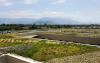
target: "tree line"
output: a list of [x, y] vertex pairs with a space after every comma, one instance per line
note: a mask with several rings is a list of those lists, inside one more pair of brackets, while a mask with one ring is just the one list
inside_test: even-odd
[[69, 28], [82, 29], [100, 29], [100, 25], [95, 24], [85, 25], [56, 25], [58, 24], [53, 25], [45, 24], [41, 25], [31, 24], [1, 24], [0, 26], [0, 30], [25, 30], [38, 29], [52, 29], [65, 28]]

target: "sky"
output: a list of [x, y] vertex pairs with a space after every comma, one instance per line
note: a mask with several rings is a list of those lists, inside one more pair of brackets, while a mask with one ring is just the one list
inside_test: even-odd
[[100, 23], [100, 0], [0, 0], [0, 18], [29, 18], [38, 19], [44, 17], [52, 17], [65, 18], [69, 18], [80, 22], [87, 23]]

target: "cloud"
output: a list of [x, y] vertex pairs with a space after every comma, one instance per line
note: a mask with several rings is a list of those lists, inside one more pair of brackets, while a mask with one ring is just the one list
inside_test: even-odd
[[7, 2], [7, 0], [0, 0], [0, 4], [1, 3]]
[[37, 13], [37, 16], [41, 18], [42, 17], [64, 17], [64, 15], [65, 17], [64, 12], [51, 11], [43, 11], [45, 12], [41, 12]]
[[35, 4], [39, 2], [39, 0], [0, 0], [0, 5], [3, 6], [10, 6], [17, 2], [18, 3], [30, 5], [31, 4]]
[[57, 4], [64, 4], [65, 2], [65, 0], [54, 0], [54, 2], [52, 3]]
[[36, 12], [35, 12], [31, 10], [28, 10], [24, 11], [26, 10], [23, 10], [19, 11], [13, 11], [5, 12], [1, 13], [0, 17], [3, 18], [36, 18], [49, 17], [64, 17], [65, 15], [63, 14], [66, 14], [62, 12], [50, 11]]
[[24, 0], [24, 4], [35, 4], [39, 2], [39, 0]]
[[18, 10], [14, 11], [4, 12], [0, 13], [0, 18], [35, 18], [36, 19], [46, 17], [51, 17], [64, 18], [70, 18], [74, 20], [78, 21], [82, 23], [100, 23], [100, 11], [88, 11], [90, 12], [86, 11], [82, 11], [70, 12], [65, 12], [51, 11], [45, 11], [39, 12], [35, 12], [32, 10], [19, 10], [21, 11]]
[[79, 21], [83, 23], [100, 23], [100, 11], [77, 11], [73, 13], [67, 13], [68, 16], [73, 19]]
[[32, 11], [26, 11], [23, 10], [19, 11], [10, 11], [6, 13], [4, 13], [2, 17], [11, 18], [33, 18], [33, 14]]
[[10, 0], [0, 0], [0, 5], [7, 6], [9, 6], [13, 4]]
[[14, 4], [10, 2], [6, 2], [4, 5], [6, 6], [10, 6]]

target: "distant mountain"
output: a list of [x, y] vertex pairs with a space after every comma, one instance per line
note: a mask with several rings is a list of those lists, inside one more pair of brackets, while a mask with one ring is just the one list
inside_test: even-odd
[[80, 22], [67, 18], [56, 18], [44, 17], [46, 18], [42, 18], [37, 21], [38, 22], [42, 22], [46, 23], [47, 21], [47, 24], [80, 24]]
[[12, 19], [8, 18], [0, 18], [0, 24], [31, 24], [36, 21], [36, 19], [26, 18], [16, 18]]
[[81, 24], [79, 22], [68, 18], [52, 18], [47, 17], [38, 19], [26, 18], [12, 18], [14, 19], [6, 18], [0, 18], [0, 24]]
[[54, 22], [56, 20], [51, 20], [51, 18], [41, 18], [39, 19], [33, 23], [39, 25], [48, 24], [58, 24]]

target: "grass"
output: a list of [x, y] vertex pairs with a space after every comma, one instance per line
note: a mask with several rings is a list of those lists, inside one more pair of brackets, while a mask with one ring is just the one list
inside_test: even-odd
[[61, 58], [56, 58], [48, 61], [45, 63], [100, 63], [100, 51], [95, 51], [97, 52], [83, 54], [81, 55], [77, 55], [65, 57]]
[[[79, 37], [90, 37], [95, 38], [93, 37], [100, 38], [100, 31], [99, 33], [100, 30], [98, 29], [59, 29], [53, 30], [54, 29], [47, 31], [49, 32], [44, 31], [46, 32], [40, 32], [40, 34], [49, 34], [62, 35], [66, 34]], [[39, 35], [39, 32], [38, 33]]]
[[[38, 43], [30, 43], [30, 46], [27, 47], [30, 47], [31, 45], [31, 48], [23, 50], [24, 51], [18, 52], [18, 50], [14, 51], [13, 53], [26, 57], [32, 58], [32, 59], [40, 61], [47, 61], [51, 59], [64, 57], [76, 55], [82, 54], [95, 51], [99, 50], [100, 49], [94, 46], [88, 46], [82, 45], [72, 44], [74, 43], [70, 44], [63, 45], [61, 44], [52, 44], [48, 43], [50, 44], [44, 42], [40, 42]], [[10, 53], [12, 53], [11, 51]]]
[[13, 46], [20, 44], [22, 43], [0, 43], [0, 47], [2, 47]]
[[[66, 57], [69, 56], [78, 55], [82, 54], [96, 51], [100, 50], [100, 49], [94, 46], [79, 45], [77, 44], [71, 43], [65, 44], [61, 44], [55, 43], [58, 41], [43, 40], [38, 40], [38, 42], [34, 39], [35, 40], [31, 39], [33, 40], [30, 39], [32, 42], [29, 42], [25, 43], [23, 38], [21, 42], [17, 42], [21, 40], [22, 39], [15, 41], [17, 40], [13, 39], [10, 40], [12, 41], [13, 40], [13, 42], [4, 42], [6, 41], [9, 41], [7, 37], [7, 40], [5, 39], [2, 40], [6, 40], [3, 42], [0, 42], [0, 47], [3, 47], [12, 46], [12, 48], [8, 48], [5, 50], [4, 51], [11, 53], [17, 54], [22, 56], [31, 58], [35, 60], [42, 61], [46, 62], [46, 61], [56, 58]], [[24, 39], [27, 40], [28, 40], [28, 39]]]
[[[44, 40], [27, 39], [18, 38], [16, 39], [14, 35], [9, 35], [9, 34], [7, 35], [0, 35], [0, 38], [1, 36], [2, 40], [0, 40], [0, 47], [3, 47], [12, 46], [12, 48], [8, 48], [7, 52], [17, 54], [22, 56], [31, 58], [35, 60], [46, 62], [52, 59], [57, 58], [61, 58], [70, 56], [79, 55], [92, 52], [97, 51], [99, 51], [100, 49], [94, 46], [79, 45], [77, 44], [72, 43], [66, 44], [57, 44], [56, 41], [52, 43], [52, 41]], [[76, 30], [75, 32], [77, 32]], [[16, 46], [17, 45], [19, 46]]]
[[0, 38], [15, 38], [15, 34], [0, 34]]

